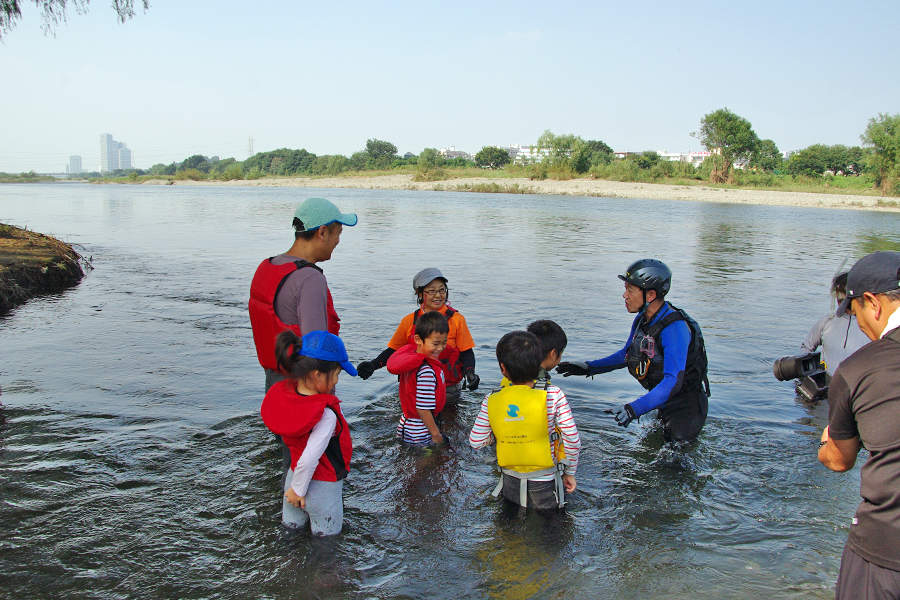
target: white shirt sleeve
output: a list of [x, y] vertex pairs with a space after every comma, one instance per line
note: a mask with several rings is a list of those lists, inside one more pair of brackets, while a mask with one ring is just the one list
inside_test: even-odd
[[326, 408], [321, 419], [312, 429], [303, 452], [296, 465], [291, 482], [292, 489], [298, 496], [305, 497], [310, 481], [322, 455], [335, 431], [337, 420], [335, 413], [331, 410]]

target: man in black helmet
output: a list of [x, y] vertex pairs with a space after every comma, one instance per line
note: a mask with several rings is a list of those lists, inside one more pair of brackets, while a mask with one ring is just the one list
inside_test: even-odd
[[709, 390], [705, 346], [699, 325], [684, 312], [663, 300], [671, 285], [671, 271], [663, 262], [653, 259], [642, 259], [632, 264], [620, 278], [625, 282], [624, 300], [628, 313], [637, 313], [627, 342], [621, 350], [605, 358], [587, 362], [562, 362], [556, 370], [565, 376], [576, 375], [590, 376], [626, 367], [648, 392], [634, 401], [610, 412], [620, 426], [627, 427], [631, 421], [656, 408], [664, 426], [664, 434], [667, 441], [691, 441], [699, 435], [707, 416]]

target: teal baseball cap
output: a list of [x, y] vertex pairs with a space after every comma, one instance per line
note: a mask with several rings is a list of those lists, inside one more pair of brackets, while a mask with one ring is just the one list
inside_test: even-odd
[[358, 220], [356, 214], [350, 213], [341, 213], [339, 209], [331, 202], [323, 198], [308, 198], [299, 205], [294, 214], [294, 217], [302, 222], [303, 226], [302, 231], [308, 231], [337, 222], [347, 226], [355, 226]]

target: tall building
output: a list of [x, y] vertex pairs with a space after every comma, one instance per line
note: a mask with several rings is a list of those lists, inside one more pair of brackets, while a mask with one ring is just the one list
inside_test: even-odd
[[73, 174], [78, 174], [83, 172], [82, 165], [82, 160], [81, 156], [74, 155], [69, 157], [69, 164], [68, 173]]
[[118, 169], [118, 149], [117, 144], [110, 134], [100, 134], [100, 172], [110, 172]]
[[118, 169], [132, 169], [132, 154], [131, 152], [124, 143], [117, 143], [118, 149]]
[[100, 172], [110, 172], [120, 169], [129, 169], [133, 168], [132, 159], [132, 153], [125, 143], [121, 142], [116, 142], [110, 134], [100, 134]]

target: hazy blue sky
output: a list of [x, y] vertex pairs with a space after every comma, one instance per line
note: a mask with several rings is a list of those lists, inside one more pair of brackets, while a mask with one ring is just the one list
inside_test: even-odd
[[107, 2], [94, 0], [87, 15], [72, 14], [53, 37], [42, 34], [40, 17], [31, 0], [25, 0], [24, 17], [0, 46], [0, 171], [62, 171], [70, 154], [81, 154], [86, 170], [99, 165], [99, 133], [109, 133], [132, 148], [138, 167], [179, 160], [196, 153], [246, 159], [247, 139], [252, 133], [255, 151], [302, 147], [316, 154], [352, 154], [373, 137], [393, 142], [401, 153], [451, 145], [474, 153], [485, 145], [532, 144], [544, 130], [602, 140], [617, 150], [700, 150], [698, 141], [690, 137], [704, 114], [725, 106], [750, 121], [760, 138], [772, 138], [783, 152], [817, 143], [857, 145], [868, 120], [880, 112], [900, 113], [900, 4], [896, 1], [709, 2], [703, 1], [483, 2], [313, 2], [152, 0], [151, 9], [120, 26]]

